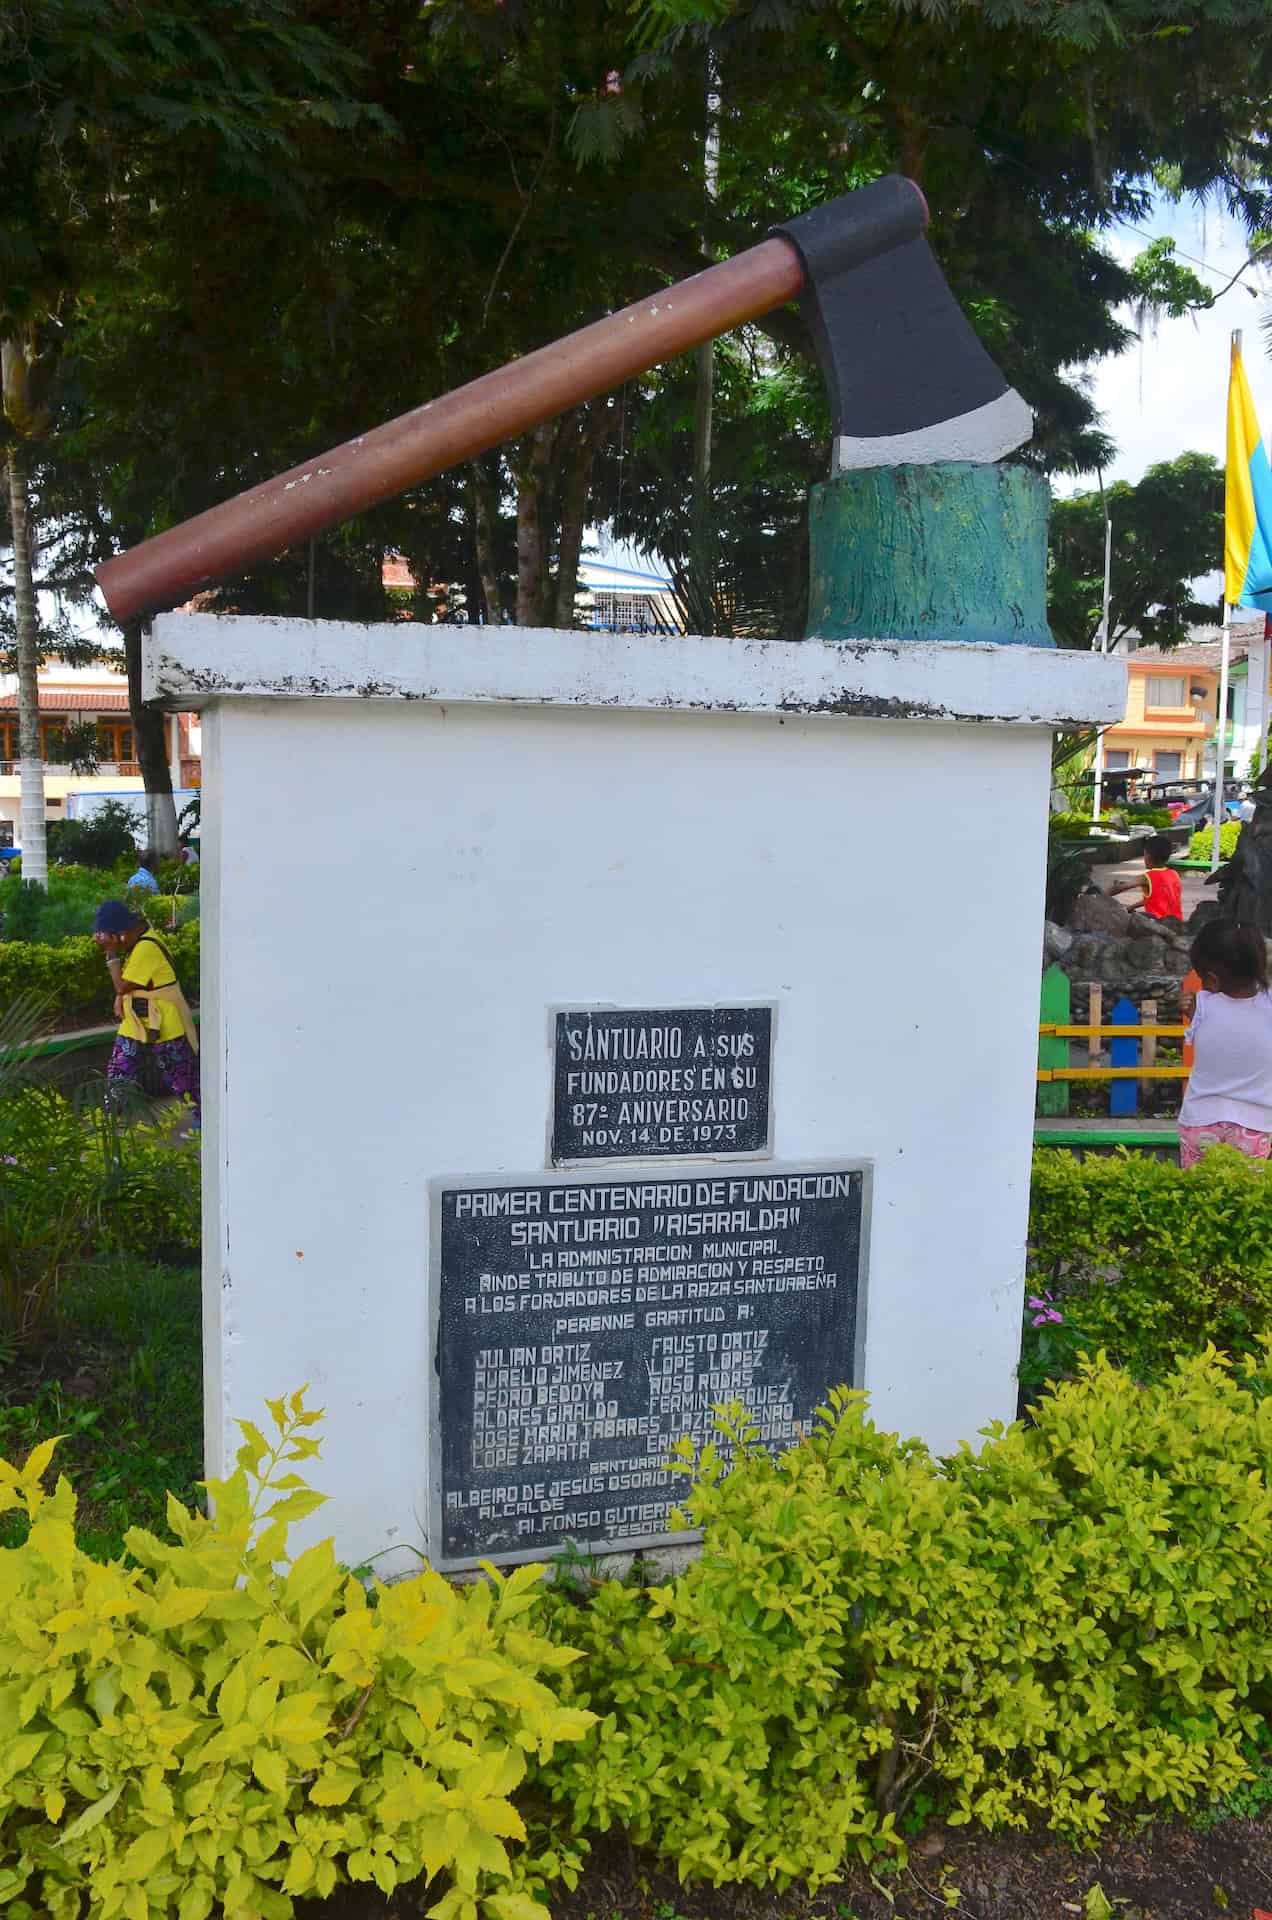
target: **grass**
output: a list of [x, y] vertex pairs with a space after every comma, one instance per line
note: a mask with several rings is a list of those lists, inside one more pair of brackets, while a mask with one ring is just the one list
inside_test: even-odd
[[[200, 1313], [199, 1275], [196, 1269], [153, 1265], [133, 1257], [100, 1258], [64, 1284], [53, 1326], [38, 1347], [9, 1349], [0, 1358], [0, 1458], [21, 1459], [40, 1441], [62, 1434], [53, 1469], [70, 1477], [79, 1501], [78, 1539], [85, 1550], [101, 1559], [121, 1553], [126, 1528], [136, 1525], [166, 1533], [165, 1510], [169, 1490], [188, 1506], [198, 1499], [196, 1482], [202, 1471]], [[26, 1522], [12, 1513], [0, 1519], [0, 1546], [17, 1544]]]

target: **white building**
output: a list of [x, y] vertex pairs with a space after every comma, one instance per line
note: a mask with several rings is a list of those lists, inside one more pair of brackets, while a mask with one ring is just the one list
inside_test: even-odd
[[609, 631], [645, 631], [682, 632], [683, 622], [677, 606], [670, 577], [650, 566], [620, 565], [604, 559], [584, 559], [579, 566], [579, 604], [584, 626]]
[[[46, 821], [54, 822], [73, 815], [72, 798], [82, 795], [136, 797], [141, 814], [144, 785], [136, 756], [125, 673], [106, 666], [75, 667], [52, 661], [39, 671], [40, 730], [43, 753]], [[19, 842], [20, 793], [17, 676], [0, 674], [0, 846], [13, 846]], [[182, 714], [165, 717], [173, 792], [200, 785], [201, 733], [197, 716]], [[65, 738], [70, 727], [90, 726], [95, 734], [98, 759], [95, 773], [77, 773], [67, 764]]]

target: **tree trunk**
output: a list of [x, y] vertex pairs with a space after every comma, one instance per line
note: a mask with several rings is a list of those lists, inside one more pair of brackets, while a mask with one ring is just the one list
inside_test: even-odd
[[714, 368], [714, 343], [707, 342], [695, 351], [695, 400], [691, 528], [689, 554], [689, 569], [695, 583], [696, 596], [702, 606], [711, 609], [711, 621], [699, 629], [705, 634], [717, 631], [716, 597], [716, 569], [711, 486]]
[[[693, 465], [689, 568], [700, 604], [711, 609], [711, 623], [700, 628], [703, 633], [717, 632], [717, 572], [712, 491], [712, 459], [715, 342], [709, 340], [696, 348]], [[708, 246], [710, 214], [718, 189], [720, 95], [715, 61], [708, 53], [705, 73], [704, 166], [704, 250]]]
[[577, 438], [570, 451], [560, 486], [560, 523], [557, 571], [554, 596], [554, 624], [559, 628], [573, 627], [579, 563], [591, 474], [596, 454], [610, 428], [612, 417], [607, 401], [601, 399], [582, 411]]
[[12, 530], [15, 591], [20, 770], [20, 830], [23, 878], [46, 888], [48, 875], [43, 764], [38, 701], [38, 633], [30, 526], [29, 498], [24, 451], [17, 441], [10, 446], [7, 459]]
[[503, 620], [503, 604], [498, 572], [495, 530], [498, 520], [498, 493], [497, 466], [493, 473], [481, 459], [472, 462], [472, 478], [470, 484], [473, 508], [477, 570], [488, 624], [499, 625]]
[[519, 626], [540, 626], [546, 624], [545, 586], [547, 575], [547, 535], [545, 508], [546, 483], [556, 423], [548, 422], [532, 430], [524, 453], [514, 468], [517, 484], [517, 529], [518, 575], [516, 621]]
[[141, 695], [141, 625], [134, 622], [125, 627], [125, 647], [130, 709], [135, 745], [146, 794], [146, 835], [148, 845], [164, 857], [175, 857], [178, 849], [178, 832], [168, 756], [167, 716], [161, 709], [143, 702]]

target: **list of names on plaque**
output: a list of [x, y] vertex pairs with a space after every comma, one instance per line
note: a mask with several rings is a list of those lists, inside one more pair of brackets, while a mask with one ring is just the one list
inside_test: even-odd
[[556, 1164], [595, 1159], [695, 1156], [764, 1155], [769, 1149], [773, 1008], [768, 1003], [696, 1008], [559, 1010], [555, 1017], [551, 1161]]
[[447, 1562], [530, 1555], [571, 1540], [617, 1549], [667, 1538], [669, 1510], [683, 1498], [686, 1483], [665, 1466], [676, 1440], [712, 1438], [716, 1406], [741, 1400], [775, 1450], [794, 1442], [832, 1386], [854, 1381], [866, 1177], [859, 1166], [678, 1170], [674, 1178], [590, 1176], [435, 1185], [433, 1195], [441, 1445], [440, 1557]]

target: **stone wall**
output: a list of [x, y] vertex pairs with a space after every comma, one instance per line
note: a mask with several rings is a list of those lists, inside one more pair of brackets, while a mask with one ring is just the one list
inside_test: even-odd
[[[1105, 988], [1106, 1005], [1121, 992], [1134, 999], [1172, 994], [1177, 1005], [1178, 985], [1190, 966], [1189, 951], [1195, 927], [1169, 927], [1138, 912], [1133, 913], [1111, 898], [1094, 892], [1078, 898], [1065, 929], [1049, 921], [1044, 924], [1043, 967], [1056, 961], [1073, 983], [1098, 982]], [[1214, 911], [1208, 903], [1193, 916], [1195, 920]]]

